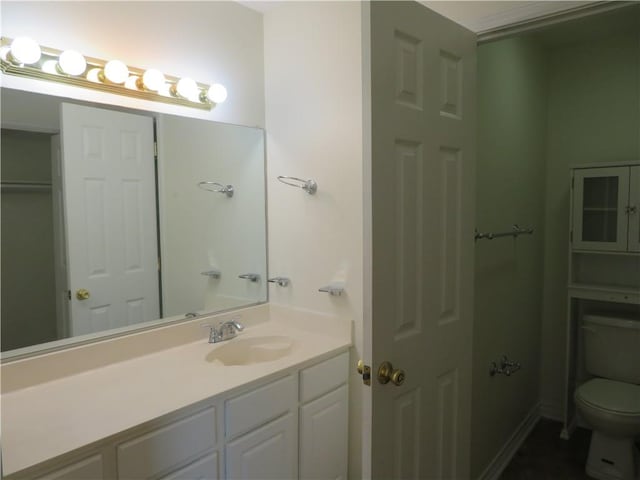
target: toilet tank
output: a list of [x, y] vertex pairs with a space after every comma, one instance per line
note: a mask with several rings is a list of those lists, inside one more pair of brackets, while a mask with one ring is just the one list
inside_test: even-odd
[[587, 372], [595, 376], [636, 384], [640, 384], [640, 319], [615, 317], [614, 316], [589, 314], [584, 316], [582, 326], [584, 342], [585, 365]]

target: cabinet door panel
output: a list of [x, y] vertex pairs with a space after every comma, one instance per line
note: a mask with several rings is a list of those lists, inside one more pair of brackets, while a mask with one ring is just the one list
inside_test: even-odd
[[333, 390], [347, 381], [349, 369], [349, 352], [341, 354], [305, 369], [300, 372], [300, 402], [307, 402]]
[[225, 429], [227, 438], [233, 438], [263, 424], [284, 414], [295, 406], [297, 394], [297, 382], [294, 376], [290, 375], [284, 378], [272, 382], [226, 401], [225, 406]]
[[214, 449], [216, 445], [216, 414], [214, 406], [200, 412], [121, 444], [117, 448], [118, 472], [119, 478], [135, 479], [148, 478], [170, 471], [180, 464]]
[[94, 480], [103, 479], [103, 462], [102, 455], [98, 454], [59, 469], [55, 471], [40, 477], [37, 477], [36, 480]]
[[588, 249], [608, 251], [623, 251], [627, 249], [627, 234], [628, 220], [626, 210], [628, 204], [629, 184], [629, 167], [611, 167], [607, 168], [577, 169], [574, 174], [573, 246], [577, 249]]
[[184, 468], [160, 480], [219, 480], [218, 457], [218, 452], [212, 452], [212, 453], [196, 461]]
[[347, 386], [345, 385], [336, 390], [305, 405], [301, 409], [300, 440], [300, 479], [321, 479], [344, 480], [347, 474], [348, 428], [348, 403]]
[[629, 225], [628, 246], [628, 250], [634, 252], [640, 252], [640, 166], [634, 166], [630, 168], [629, 212]]
[[284, 416], [229, 443], [226, 447], [226, 479], [231, 480], [280, 480], [297, 478], [297, 453], [298, 455], [296, 428], [296, 418], [291, 412]]

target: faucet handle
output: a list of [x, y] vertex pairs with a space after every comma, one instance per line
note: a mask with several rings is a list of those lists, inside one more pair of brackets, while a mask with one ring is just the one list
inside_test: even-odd
[[219, 335], [218, 327], [217, 326], [210, 323], [206, 323], [199, 326], [202, 328], [208, 328], [209, 330], [209, 343], [214, 343], [218, 341]]

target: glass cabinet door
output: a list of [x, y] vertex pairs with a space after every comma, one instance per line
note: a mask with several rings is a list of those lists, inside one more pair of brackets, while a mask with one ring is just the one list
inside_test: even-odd
[[614, 251], [627, 251], [627, 236], [628, 218], [627, 213], [629, 189], [629, 167], [612, 167], [610, 168], [576, 169], [574, 173], [573, 247], [577, 249], [584, 249]]
[[634, 166], [630, 168], [630, 170], [628, 217], [629, 224], [628, 239], [628, 250], [634, 252], [640, 252], [640, 166]]

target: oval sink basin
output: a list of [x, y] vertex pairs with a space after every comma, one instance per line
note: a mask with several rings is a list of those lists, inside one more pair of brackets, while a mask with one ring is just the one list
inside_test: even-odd
[[263, 337], [241, 338], [233, 339], [213, 350], [206, 357], [206, 361], [211, 362], [219, 362], [227, 366], [247, 365], [272, 361], [282, 358], [291, 352], [294, 342], [292, 338], [285, 336], [261, 336]]

